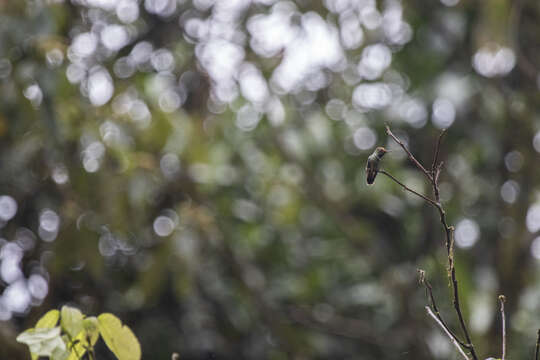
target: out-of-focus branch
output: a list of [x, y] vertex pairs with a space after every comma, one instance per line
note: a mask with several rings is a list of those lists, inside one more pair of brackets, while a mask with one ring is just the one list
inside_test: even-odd
[[[313, 314], [313, 309], [307, 306], [299, 306], [291, 305], [285, 307], [284, 310], [287, 315], [289, 320], [303, 326], [317, 331], [358, 340], [379, 346], [387, 346], [385, 340], [374, 334], [370, 323], [364, 321], [334, 314], [323, 321], [316, 318]], [[400, 331], [393, 329], [387, 336], [400, 336]]]
[[502, 330], [502, 353], [501, 360], [505, 360], [506, 356], [506, 324], [505, 317], [504, 304], [506, 300], [504, 295], [499, 295], [500, 309], [501, 314]]
[[458, 351], [466, 360], [471, 360], [470, 358], [464, 351], [456, 340], [451, 334], [448, 330], [439, 319], [433, 312], [429, 306], [426, 306], [425, 308], [429, 316], [431, 316], [443, 330], [447, 335]]
[[519, 27], [521, 23], [521, 17], [524, 5], [523, 0], [514, 0], [510, 13], [510, 23], [508, 27], [509, 31], [508, 37], [511, 42], [512, 47], [516, 54], [516, 63], [518, 67], [531, 81], [536, 82], [539, 70], [531, 60], [530, 61], [523, 52], [519, 43]]
[[539, 359], [540, 341], [540, 329], [538, 329], [537, 333], [537, 337], [535, 349], [535, 358], [533, 359], [537, 360]]

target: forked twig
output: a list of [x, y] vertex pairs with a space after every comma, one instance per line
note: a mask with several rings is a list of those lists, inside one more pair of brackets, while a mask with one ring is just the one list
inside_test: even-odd
[[[421, 283], [425, 286], [427, 296], [429, 297], [430, 305], [426, 307], [428, 315], [432, 317], [448, 336], [461, 355], [467, 360], [478, 360], [478, 358], [462, 313], [459, 296], [459, 289], [454, 262], [454, 227], [448, 225], [445, 211], [440, 201], [439, 188], [439, 178], [443, 164], [443, 162], [438, 163], [438, 159], [442, 140], [446, 132], [446, 128], [442, 130], [435, 145], [433, 161], [429, 171], [418, 161], [402, 141], [393, 134], [388, 126], [386, 126], [386, 132], [407, 154], [410, 161], [426, 176], [432, 187], [435, 200], [432, 199], [408, 187], [384, 170], [379, 170], [379, 172], [384, 174], [407, 191], [421, 198], [438, 209], [440, 217], [440, 221], [445, 231], [446, 239], [445, 244], [447, 252], [448, 264], [448, 272], [453, 292], [453, 305], [466, 341], [460, 340], [458, 336], [452, 331], [442, 317], [437, 306], [433, 293], [431, 285], [425, 277], [425, 271], [419, 270]], [[502, 355], [501, 360], [506, 360], [506, 320], [504, 306], [506, 300], [503, 294], [499, 296], [502, 325]], [[537, 335], [534, 360], [539, 360], [540, 348], [540, 328]], [[465, 353], [464, 349], [468, 350], [472, 359]]]
[[401, 140], [398, 139], [391, 131], [388, 125], [386, 127], [386, 133], [391, 137], [392, 137], [395, 142], [400, 145], [403, 149], [408, 155], [409, 159], [421, 170], [430, 181], [431, 182], [432, 181], [432, 177], [430, 174], [421, 164], [412, 154]]
[[[414, 163], [419, 170], [423, 173], [429, 181], [433, 189], [435, 201], [407, 187], [389, 174], [383, 171], [379, 171], [386, 175], [396, 182], [405, 189], [418, 196], [437, 208], [440, 216], [440, 221], [445, 231], [446, 239], [445, 244], [447, 252], [448, 264], [448, 274], [452, 288], [454, 308], [466, 341], [462, 344], [470, 351], [473, 360], [478, 360], [473, 344], [462, 313], [459, 296], [459, 289], [458, 282], [454, 265], [454, 227], [448, 225], [445, 211], [440, 202], [438, 180], [443, 163], [437, 164], [440, 144], [446, 131], [444, 129], [439, 137], [436, 145], [433, 163], [430, 171], [426, 170], [424, 166], [418, 161], [402, 141], [393, 134], [388, 126], [386, 126], [386, 132], [407, 154], [410, 161]], [[456, 337], [452, 337], [453, 341], [459, 344]], [[439, 323], [441, 321], [435, 316]]]
[[471, 360], [470, 358], [464, 351], [456, 340], [447, 329], [441, 322], [439, 319], [433, 312], [429, 306], [426, 306], [425, 308], [427, 312], [437, 323], [440, 326], [450, 339], [450, 340], [454, 345], [460, 354], [467, 360]]
[[426, 277], [426, 274], [424, 270], [418, 269], [420, 283], [424, 285], [426, 289], [426, 294], [428, 297], [431, 304], [430, 306], [433, 312], [437, 317], [441, 324], [452, 337], [455, 340], [462, 346], [469, 349], [469, 345], [464, 343], [463, 341], [459, 339], [442, 318], [434, 297], [432, 287]]

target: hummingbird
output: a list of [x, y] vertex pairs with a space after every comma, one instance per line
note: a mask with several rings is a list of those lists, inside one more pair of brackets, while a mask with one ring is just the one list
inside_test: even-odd
[[368, 157], [366, 165], [367, 184], [372, 185], [379, 170], [379, 164], [382, 158], [388, 151], [383, 147], [377, 147], [373, 153]]

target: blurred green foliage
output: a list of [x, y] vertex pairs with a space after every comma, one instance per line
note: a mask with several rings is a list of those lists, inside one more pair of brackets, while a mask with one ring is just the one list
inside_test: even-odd
[[[427, 300], [416, 278], [416, 267], [426, 269], [443, 313], [451, 315], [442, 232], [435, 211], [382, 176], [370, 187], [365, 185], [364, 161], [378, 144], [395, 150], [384, 159], [384, 168], [419, 192], [429, 190], [418, 172], [383, 134], [385, 121], [423, 163], [429, 165], [440, 128], [449, 127], [439, 158], [445, 162], [440, 189], [450, 223], [456, 225], [456, 263], [466, 316], [481, 358], [500, 354], [497, 294], [505, 293], [509, 333], [509, 359], [530, 359], [536, 328], [540, 326], [538, 272], [540, 216], [538, 45], [540, 5], [523, 1], [294, 1], [54, 0], [0, 1], [0, 358], [24, 358], [27, 350], [15, 341], [17, 333], [32, 325], [43, 312], [69, 303], [87, 313], [112, 312], [129, 325], [142, 343], [143, 358], [167, 359], [174, 350], [184, 359], [339, 359], [450, 358], [455, 351], [423, 310]], [[109, 356], [100, 341], [95, 349], [99, 359]]]

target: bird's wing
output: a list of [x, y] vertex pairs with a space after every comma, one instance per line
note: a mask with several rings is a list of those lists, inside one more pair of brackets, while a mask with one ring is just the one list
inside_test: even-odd
[[370, 172], [368, 171], [373, 170], [374, 167], [371, 161], [367, 161], [365, 170], [367, 171], [365, 172]]
[[377, 170], [375, 167], [374, 163], [370, 161], [368, 161], [366, 165], [366, 169], [367, 181], [368, 184], [372, 184], [374, 181], [377, 174]]

